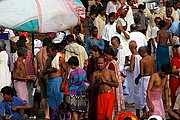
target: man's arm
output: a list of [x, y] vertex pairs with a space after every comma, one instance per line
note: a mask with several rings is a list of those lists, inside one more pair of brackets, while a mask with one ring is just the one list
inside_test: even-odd
[[165, 93], [166, 105], [166, 109], [169, 109], [170, 108], [169, 103], [169, 96], [168, 85], [167, 80], [168, 82], [168, 76], [166, 76], [165, 80], [166, 79], [165, 87], [164, 91], [165, 89]]
[[114, 71], [110, 70], [110, 73], [109, 71], [111, 78], [112, 81], [109, 81], [102, 79], [103, 83], [109, 85], [113, 87], [118, 87], [119, 86], [117, 78]]
[[136, 77], [135, 82], [135, 84], [138, 84], [139, 83], [139, 79], [144, 75], [144, 65], [142, 60], [140, 60], [140, 74]]
[[147, 102], [148, 106], [153, 113], [154, 110], [154, 106], [152, 102], [150, 92], [153, 86], [155, 79], [155, 74], [153, 74], [150, 79], [147, 90]]
[[27, 109], [31, 108], [29, 104], [26, 104], [22, 106], [16, 106], [13, 108], [11, 108], [15, 111], [18, 109]]
[[131, 55], [130, 64], [130, 72], [133, 72], [134, 71], [135, 63], [135, 55], [133, 54]]

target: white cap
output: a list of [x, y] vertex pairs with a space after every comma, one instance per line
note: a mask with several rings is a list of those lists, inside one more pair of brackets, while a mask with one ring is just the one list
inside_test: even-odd
[[161, 117], [157, 115], [153, 115], [149, 117], [148, 120], [150, 120], [152, 118], [156, 118], [158, 120], [163, 120], [162, 117]]

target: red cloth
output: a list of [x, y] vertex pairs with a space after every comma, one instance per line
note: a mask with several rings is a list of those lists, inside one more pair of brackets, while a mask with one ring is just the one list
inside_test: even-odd
[[99, 94], [98, 94], [97, 109], [97, 120], [104, 120], [108, 118], [112, 118], [112, 114], [114, 106], [115, 99], [115, 95], [113, 91], [113, 90], [110, 92]]
[[116, 120], [123, 120], [127, 117], [129, 117], [133, 120], [138, 120], [138, 119], [134, 113], [130, 112], [124, 112], [120, 114], [116, 117]]
[[[170, 84], [169, 82], [171, 91], [171, 96], [172, 108], [174, 106], [176, 97], [175, 94], [177, 90], [180, 85], [180, 78], [170, 78]], [[179, 59], [175, 57], [175, 58], [172, 59], [171, 63], [172, 67], [174, 64], [178, 70], [180, 67], [180, 63]], [[178, 74], [174, 74], [177, 75], [178, 77]]]

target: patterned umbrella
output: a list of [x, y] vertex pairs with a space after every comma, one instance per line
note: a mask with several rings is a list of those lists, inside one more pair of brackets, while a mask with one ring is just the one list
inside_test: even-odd
[[9, 28], [14, 30], [31, 32], [33, 33], [37, 32], [39, 33], [56, 32], [63, 31], [75, 26], [76, 25], [80, 23], [81, 18], [85, 18], [85, 9], [83, 5], [80, 0], [0, 0], [0, 24], [4, 27]]

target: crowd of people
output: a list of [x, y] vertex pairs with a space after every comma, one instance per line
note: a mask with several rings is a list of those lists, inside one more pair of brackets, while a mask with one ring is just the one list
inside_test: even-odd
[[[180, 0], [156, 0], [147, 2], [142, 0], [111, 0], [107, 1], [95, 0], [94, 4], [90, 7], [86, 17], [82, 23], [69, 30], [58, 33], [47, 33], [45, 38], [41, 40], [34, 39], [34, 50], [29, 49], [27, 45], [28, 33], [18, 32], [7, 29], [1, 29], [1, 32], [6, 32], [11, 33], [9, 40], [18, 36], [18, 40], [11, 44], [11, 53], [6, 48], [6, 43], [0, 39], [0, 87], [2, 95], [0, 95], [0, 120], [7, 119], [20, 120], [35, 119], [38, 114], [39, 104], [40, 102], [45, 114], [44, 118], [54, 120], [77, 120], [81, 119], [94, 120], [141, 120], [145, 119], [154, 120], [167, 120], [167, 115], [172, 119], [180, 120], [180, 21]], [[127, 105], [132, 105], [136, 112], [125, 109]]]

